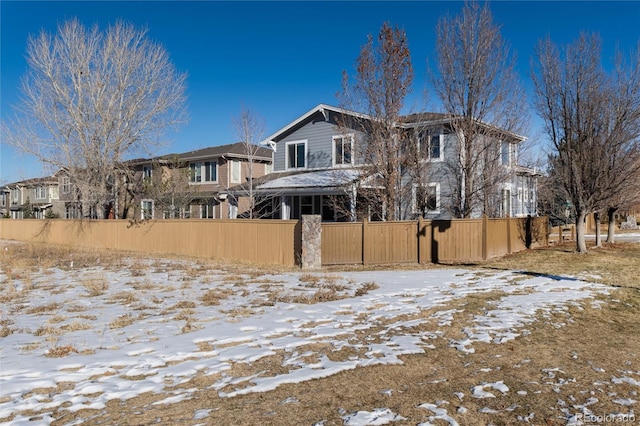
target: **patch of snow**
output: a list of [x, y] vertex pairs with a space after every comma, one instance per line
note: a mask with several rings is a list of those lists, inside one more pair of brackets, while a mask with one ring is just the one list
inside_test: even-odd
[[393, 412], [387, 408], [378, 408], [371, 412], [367, 411], [359, 411], [342, 417], [344, 426], [354, 426], [383, 425], [398, 421], [405, 420], [407, 419]]

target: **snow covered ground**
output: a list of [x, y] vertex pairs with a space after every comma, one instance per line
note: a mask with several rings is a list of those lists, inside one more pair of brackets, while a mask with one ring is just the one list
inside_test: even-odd
[[[87, 269], [55, 268], [0, 277], [4, 287], [0, 292], [7, 300], [0, 307], [0, 421], [12, 418], [8, 425], [28, 424], [28, 411], [44, 412], [43, 423], [52, 423], [54, 408], [75, 411], [86, 408], [102, 410], [110, 399], [127, 399], [149, 392], [167, 395], [159, 404], [172, 404], [190, 398], [192, 389], [165, 388], [187, 382], [196, 375], [219, 377], [212, 386], [222, 397], [271, 390], [282, 384], [324, 377], [361, 366], [401, 363], [400, 355], [429, 351], [432, 339], [444, 336], [457, 311], [446, 308], [445, 303], [470, 295], [497, 291], [505, 293], [490, 310], [476, 317], [475, 326], [465, 329], [466, 338], [449, 343], [460, 351], [474, 352], [474, 343], [481, 341], [501, 344], [523, 334], [536, 313], [566, 310], [570, 305], [607, 292], [607, 287], [571, 278], [533, 276], [510, 272], [482, 272], [459, 269], [366, 272], [257, 274], [252, 272], [216, 270], [202, 264], [157, 259], [148, 261], [130, 260], [117, 267], [96, 265]], [[344, 413], [345, 425], [386, 424], [402, 417], [385, 408], [376, 411]], [[247, 365], [276, 354], [282, 355], [284, 369], [276, 374], [261, 370], [234, 376], [235, 366]], [[461, 390], [458, 398], [490, 398], [494, 393], [515, 392], [499, 381]], [[436, 401], [423, 401], [422, 408], [455, 426], [456, 414], [438, 406]], [[337, 362], [316, 349], [321, 347], [336, 351], [350, 349], [350, 356]], [[208, 411], [194, 412], [194, 420], [207, 424]], [[438, 324], [430, 329], [416, 326], [428, 323]], [[432, 313], [427, 317], [418, 315], [429, 309]], [[637, 402], [632, 400], [620, 402], [630, 406]], [[635, 380], [624, 375], [620, 380]]]

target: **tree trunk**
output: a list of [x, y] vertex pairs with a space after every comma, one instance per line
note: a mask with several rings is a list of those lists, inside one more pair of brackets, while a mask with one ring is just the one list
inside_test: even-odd
[[595, 232], [595, 242], [596, 240], [595, 246], [598, 247], [602, 247], [602, 243], [600, 231], [600, 216], [599, 212], [594, 212]]
[[576, 242], [577, 246], [576, 249], [578, 253], [587, 253], [587, 250], [585, 237], [586, 223], [585, 225], [586, 212], [582, 211], [578, 211], [576, 219]]
[[615, 213], [617, 210], [617, 208], [609, 208], [608, 211], [608, 230], [606, 242], [611, 243], [611, 244], [615, 243]]

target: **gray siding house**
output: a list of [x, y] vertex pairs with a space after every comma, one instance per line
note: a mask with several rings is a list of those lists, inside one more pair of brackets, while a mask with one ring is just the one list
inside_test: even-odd
[[14, 219], [33, 218], [42, 219], [48, 217], [60, 217], [63, 213], [63, 206], [59, 200], [59, 189], [57, 176], [28, 179], [6, 185], [0, 190], [0, 212], [3, 216], [7, 216]]
[[[273, 173], [256, 183], [256, 192], [271, 196], [274, 201], [272, 218], [296, 219], [305, 214], [320, 214], [325, 221], [377, 220], [384, 206], [364, 205], [363, 191], [376, 190], [375, 177], [369, 173], [363, 155], [367, 140], [366, 121], [372, 119], [364, 114], [320, 104], [262, 141], [274, 150]], [[408, 188], [402, 200], [402, 219], [414, 219], [421, 216], [428, 219], [448, 219], [454, 217], [453, 201], [456, 196], [457, 162], [459, 140], [451, 125], [451, 119], [442, 114], [424, 113], [404, 117], [398, 128], [408, 135], [407, 140], [413, 140], [412, 150], [418, 169], [424, 170], [420, 177], [422, 185], [415, 185], [415, 177], [408, 172], [402, 174], [403, 185]], [[493, 179], [499, 179], [492, 187], [495, 193], [486, 197], [486, 205], [474, 208], [472, 216], [480, 217], [483, 211], [490, 211], [494, 217], [509, 216], [518, 217], [537, 214], [537, 172], [517, 164], [518, 145], [526, 138], [503, 131], [504, 136], [487, 144], [494, 154], [482, 169], [495, 168]], [[366, 123], [358, 125], [348, 125], [344, 123]]]

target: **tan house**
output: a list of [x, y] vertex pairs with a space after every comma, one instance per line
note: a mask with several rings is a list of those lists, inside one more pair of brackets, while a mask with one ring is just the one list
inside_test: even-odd
[[[132, 216], [127, 211], [123, 211], [124, 217], [133, 217], [140, 219], [198, 218], [221, 219], [235, 218], [249, 207], [249, 202], [246, 197], [229, 194], [229, 189], [245, 182], [250, 178], [259, 178], [271, 172], [272, 158], [272, 149], [239, 143], [205, 148], [184, 153], [168, 155], [146, 160], [136, 160], [129, 163], [135, 173], [128, 179], [127, 193], [135, 192], [135, 200], [130, 207], [134, 212]], [[121, 194], [118, 199], [121, 204], [126, 194]]]
[[[272, 162], [272, 150], [262, 146], [239, 143], [210, 147], [184, 153], [167, 155], [150, 159], [136, 159], [120, 164], [114, 172], [110, 199], [105, 202], [104, 219], [135, 219], [206, 218], [217, 219], [236, 218], [248, 209], [250, 204], [247, 198], [237, 193], [229, 194], [229, 188], [240, 186], [249, 180], [262, 177], [271, 172]], [[83, 210], [82, 195], [71, 178], [63, 169], [50, 177], [36, 178], [5, 185], [0, 190], [0, 215], [16, 219], [56, 217], [69, 219], [84, 218], [97, 218], [97, 212]]]

